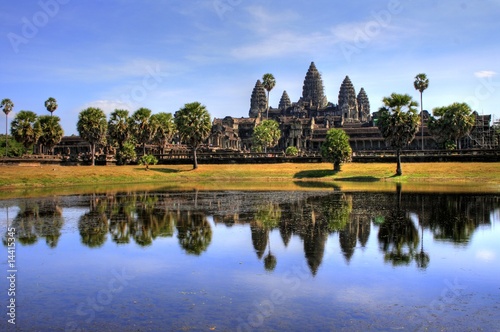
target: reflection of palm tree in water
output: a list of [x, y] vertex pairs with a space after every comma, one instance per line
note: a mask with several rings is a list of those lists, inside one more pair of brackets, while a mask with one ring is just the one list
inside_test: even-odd
[[415, 256], [415, 251], [418, 246], [419, 238], [418, 230], [416, 228], [412, 220], [408, 216], [407, 211], [401, 209], [401, 184], [397, 184], [397, 198], [396, 209], [392, 210], [381, 225], [379, 229], [378, 238], [381, 245], [381, 249], [385, 252], [385, 261], [391, 262], [394, 266], [399, 265], [408, 265]]
[[212, 240], [212, 232], [211, 227], [204, 213], [200, 211], [193, 212], [191, 211], [179, 211], [178, 214], [177, 227], [179, 243], [184, 250], [189, 254], [198, 255], [206, 251]]
[[21, 244], [28, 245], [36, 243], [39, 237], [45, 238], [47, 245], [52, 248], [55, 248], [61, 235], [60, 231], [62, 227], [63, 223], [62, 211], [56, 200], [51, 199], [49, 200], [43, 200], [35, 202], [28, 200], [22, 202], [19, 206], [20, 209], [17, 215], [12, 222], [12, 226], [15, 228], [18, 239]]

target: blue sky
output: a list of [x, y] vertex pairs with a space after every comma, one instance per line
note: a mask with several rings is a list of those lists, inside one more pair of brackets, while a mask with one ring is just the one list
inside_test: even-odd
[[[277, 83], [270, 96], [270, 105], [276, 107], [284, 89], [295, 102], [301, 97], [303, 81], [310, 62], [314, 61], [322, 76], [328, 100], [337, 104], [339, 87], [345, 76], [349, 75], [357, 91], [363, 86], [370, 100], [372, 112], [380, 107], [382, 98], [393, 92], [409, 93], [419, 101], [419, 94], [413, 87], [414, 75], [425, 72], [431, 82], [424, 94], [424, 110], [457, 102], [467, 102], [480, 113], [493, 114], [495, 119], [500, 118], [500, 0], [425, 0], [349, 1], [325, 0], [312, 1], [214, 0], [171, 1], [151, 0], [136, 1], [130, 0], [48, 0], [26, 1], [2, 1], [0, 5], [0, 98], [10, 98], [15, 104], [14, 112], [9, 115], [9, 123], [19, 110], [30, 110], [42, 115], [48, 114], [43, 103], [49, 96], [57, 99], [59, 107], [54, 114], [60, 117], [66, 135], [76, 134], [76, 124], [79, 112], [89, 106], [100, 107], [108, 114], [118, 107], [133, 111], [141, 107], [148, 107], [154, 112], [175, 112], [186, 103], [198, 101], [206, 105], [212, 117], [248, 116], [251, 93], [257, 79], [268, 72], [275, 76]], [[0, 116], [0, 128], [5, 128], [5, 117]]]

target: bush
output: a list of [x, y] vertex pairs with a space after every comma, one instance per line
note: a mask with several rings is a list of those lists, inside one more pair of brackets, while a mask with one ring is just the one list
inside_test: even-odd
[[122, 148], [117, 151], [116, 155], [117, 165], [125, 165], [130, 163], [136, 160], [138, 158], [137, 157], [134, 144], [129, 142], [125, 142], [127, 143], [124, 143]]
[[150, 154], [146, 155], [144, 155], [139, 159], [139, 163], [146, 166], [146, 170], [150, 169], [149, 168], [149, 165], [154, 165], [158, 163], [158, 162], [157, 158]]
[[297, 156], [299, 152], [298, 148], [294, 146], [291, 146], [287, 147], [287, 148], [285, 152], [286, 156]]

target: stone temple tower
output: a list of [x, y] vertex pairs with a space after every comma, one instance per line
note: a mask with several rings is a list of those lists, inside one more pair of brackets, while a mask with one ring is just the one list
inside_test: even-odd
[[286, 109], [291, 106], [291, 101], [286, 91], [287, 90], [284, 90], [280, 100], [278, 108], [281, 109]]
[[266, 91], [262, 84], [260, 80], [257, 80], [251, 96], [251, 102], [249, 114], [249, 118], [255, 118], [259, 117], [262, 113], [266, 111], [267, 103]]
[[327, 104], [327, 99], [324, 93], [324, 89], [322, 80], [321, 75], [318, 71], [313, 61], [310, 66], [306, 74], [304, 81], [302, 97], [302, 101], [305, 106], [320, 108], [324, 108]]
[[357, 97], [358, 108], [359, 114], [359, 120], [364, 122], [366, 121], [370, 121], [371, 117], [370, 109], [370, 105], [368, 97], [364, 89], [365, 88], [361, 88]]
[[341, 85], [338, 98], [338, 105], [339, 109], [342, 113], [344, 120], [351, 121], [359, 121], [358, 106], [357, 99], [354, 87], [349, 77], [347, 75]]

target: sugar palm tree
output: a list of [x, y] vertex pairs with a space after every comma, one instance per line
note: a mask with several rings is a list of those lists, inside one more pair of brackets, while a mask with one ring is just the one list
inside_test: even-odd
[[62, 128], [60, 124], [60, 118], [56, 116], [50, 116], [39, 116], [37, 122], [35, 126], [39, 127], [42, 133], [38, 141], [40, 144], [45, 146], [51, 151], [52, 155], [54, 146], [60, 142], [64, 133]]
[[0, 108], [2, 109], [6, 116], [6, 144], [5, 155], [7, 158], [8, 152], [8, 115], [12, 110], [14, 106], [13, 102], [10, 99], [6, 98], [2, 100], [0, 104]]
[[273, 75], [269, 73], [267, 73], [263, 75], [263, 85], [267, 92], [266, 117], [268, 120], [269, 104], [269, 96], [270, 92], [274, 87], [276, 85], [276, 81]]
[[161, 148], [161, 153], [163, 154], [166, 145], [171, 141], [175, 131], [175, 127], [172, 114], [170, 113], [161, 112], [156, 114], [152, 115], [153, 122], [156, 127], [155, 134], [153, 138], [154, 142], [158, 144]]
[[196, 102], [186, 104], [174, 114], [174, 122], [181, 139], [188, 147], [192, 149], [193, 157], [193, 170], [198, 168], [196, 151], [209, 136], [211, 131], [212, 126], [210, 116], [205, 106], [197, 102]]
[[102, 110], [98, 108], [94, 108], [90, 107], [80, 112], [77, 127], [80, 136], [85, 140], [90, 143], [91, 147], [91, 152], [92, 166], [96, 165], [95, 164], [95, 153], [96, 145], [105, 143], [106, 139], [107, 127], [106, 115]]
[[415, 76], [414, 86], [414, 88], [420, 92], [420, 94], [421, 124], [421, 132], [422, 146], [422, 150], [424, 150], [423, 126], [423, 120], [424, 122], [423, 115], [423, 91], [427, 89], [429, 84], [429, 81], [425, 73], [421, 73]]
[[412, 97], [407, 94], [402, 94], [392, 93], [390, 97], [384, 97], [383, 100], [384, 106], [379, 109], [379, 117], [377, 125], [382, 135], [392, 148], [396, 149], [397, 161], [397, 166], [396, 173], [398, 176], [402, 175], [401, 162], [400, 153], [401, 155], [401, 150], [412, 142], [418, 130], [418, 126], [419, 122], [417, 110], [415, 108], [419, 104], [413, 100]]
[[49, 111], [51, 114], [52, 117], [53, 112], [57, 109], [58, 105], [56, 99], [52, 97], [49, 97], [45, 102], [45, 106], [48, 112]]
[[152, 110], [145, 108], [140, 108], [131, 115], [130, 120], [130, 127], [132, 131], [134, 137], [137, 142], [142, 145], [142, 149], [143, 151], [142, 155], [146, 155], [146, 146], [152, 139], [154, 137], [156, 128], [151, 120], [151, 116]]
[[11, 133], [15, 140], [22, 144], [27, 151], [34, 144], [38, 141], [42, 133], [41, 127], [37, 125], [37, 116], [34, 112], [22, 110], [15, 117], [11, 124]]

